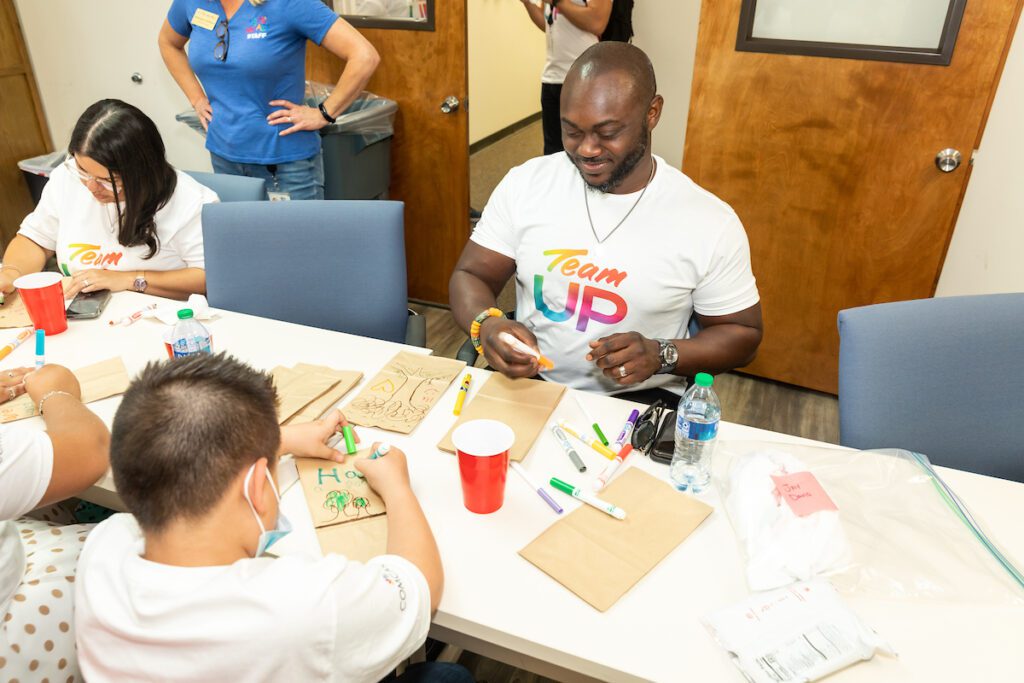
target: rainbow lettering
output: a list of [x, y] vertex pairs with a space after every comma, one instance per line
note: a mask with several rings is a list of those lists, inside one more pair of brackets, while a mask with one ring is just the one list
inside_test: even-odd
[[[591, 320], [608, 325], [616, 325], [624, 319], [628, 311], [628, 304], [619, 294], [612, 290], [578, 282], [568, 282], [564, 308], [560, 311], [554, 311], [545, 303], [544, 290], [545, 276], [537, 273], [534, 277], [534, 305], [545, 317], [554, 322], [564, 322], [570, 319], [578, 312], [576, 331], [585, 332]], [[587, 249], [555, 249], [542, 252], [544, 256], [554, 256], [547, 268], [547, 272], [553, 272], [557, 266], [563, 276], [619, 287], [628, 275], [626, 271], [600, 267], [594, 263], [582, 261], [578, 258], [588, 255]], [[595, 310], [599, 302], [608, 302], [615, 308], [611, 311]]]

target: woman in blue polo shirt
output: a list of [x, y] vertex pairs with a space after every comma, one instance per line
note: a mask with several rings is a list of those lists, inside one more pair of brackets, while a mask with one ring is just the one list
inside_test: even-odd
[[[170, 72], [191, 103], [207, 131], [207, 145], [215, 172], [265, 178], [270, 190], [288, 194], [291, 199], [323, 199], [323, 167], [318, 130], [331, 122], [359, 95], [380, 60], [372, 45], [319, 0], [174, 0], [159, 35], [160, 52]], [[305, 47], [307, 39], [323, 46], [345, 62], [345, 68], [332, 94], [318, 108], [303, 106], [305, 75]]]

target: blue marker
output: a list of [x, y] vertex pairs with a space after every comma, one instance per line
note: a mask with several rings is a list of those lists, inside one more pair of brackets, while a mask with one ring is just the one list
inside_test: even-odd
[[377, 448], [368, 458], [372, 460], [377, 459], [386, 455], [390, 450], [390, 445], [385, 442], [380, 444]]
[[36, 329], [36, 348], [35, 367], [37, 370], [43, 367], [45, 363], [45, 331], [41, 329]]

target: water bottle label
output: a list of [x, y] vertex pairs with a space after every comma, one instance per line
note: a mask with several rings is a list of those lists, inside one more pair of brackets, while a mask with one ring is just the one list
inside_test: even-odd
[[718, 429], [718, 421], [711, 422], [707, 423], [691, 421], [680, 415], [677, 424], [682, 437], [699, 441], [708, 441], [716, 438]]

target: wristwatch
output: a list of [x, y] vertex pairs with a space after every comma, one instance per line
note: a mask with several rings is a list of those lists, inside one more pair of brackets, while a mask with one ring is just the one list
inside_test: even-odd
[[132, 286], [134, 291], [141, 293], [145, 292], [148, 286], [148, 283], [146, 279], [143, 271], [138, 273], [134, 281]]
[[659, 357], [661, 362], [661, 366], [655, 374], [664, 374], [674, 372], [678, 359], [678, 350], [674, 343], [666, 339], [654, 339], [659, 345]]

